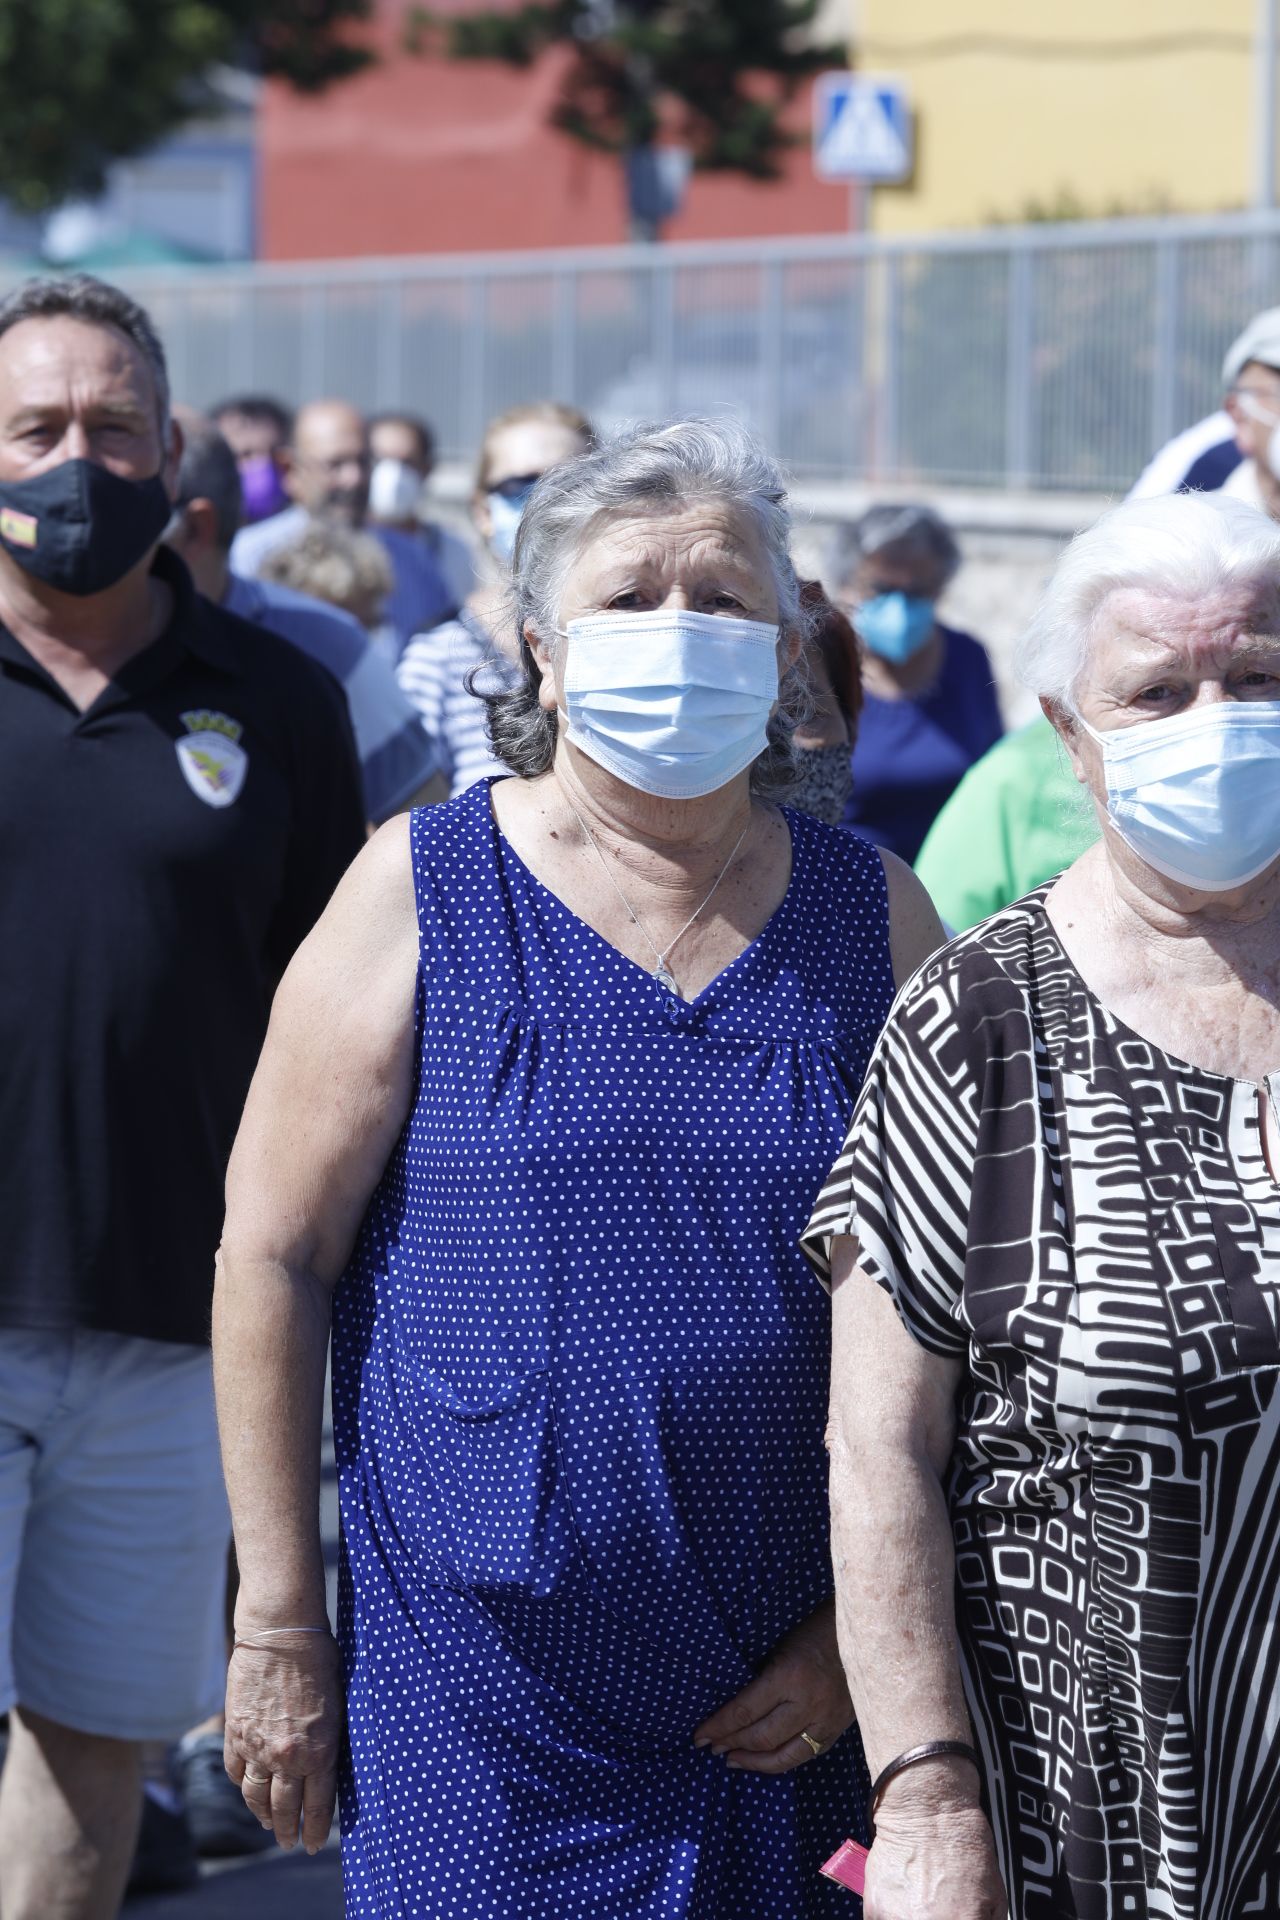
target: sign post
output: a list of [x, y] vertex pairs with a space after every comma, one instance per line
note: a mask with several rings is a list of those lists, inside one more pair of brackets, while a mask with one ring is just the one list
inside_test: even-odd
[[914, 132], [912, 115], [903, 82], [890, 77], [831, 71], [818, 77], [813, 96], [813, 164], [819, 179], [851, 182], [851, 213], [860, 211], [867, 183], [897, 184], [909, 178], [914, 165]]

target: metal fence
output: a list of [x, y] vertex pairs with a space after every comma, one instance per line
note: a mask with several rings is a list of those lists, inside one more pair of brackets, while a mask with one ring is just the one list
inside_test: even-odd
[[290, 400], [341, 393], [367, 409], [404, 405], [434, 421], [445, 457], [471, 458], [487, 417], [518, 402], [545, 395], [575, 401], [605, 427], [636, 419], [732, 409], [758, 427], [798, 477], [1050, 489], [1112, 489], [1128, 485], [1158, 444], [1217, 404], [1221, 353], [1252, 311], [1280, 300], [1280, 215], [991, 229], [924, 239], [851, 237], [382, 261], [121, 274], [156, 315], [171, 354], [175, 393], [198, 406], [252, 388]]

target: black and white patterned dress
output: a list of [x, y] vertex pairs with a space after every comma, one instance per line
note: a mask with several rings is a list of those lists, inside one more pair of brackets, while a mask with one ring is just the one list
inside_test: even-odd
[[1280, 1191], [1264, 1160], [1258, 1087], [1179, 1062], [1123, 1025], [1100, 1004], [1068, 958], [1045, 913], [1047, 885], [940, 951], [902, 993], [875, 1054], [856, 1118], [805, 1236], [808, 1253], [822, 1269], [834, 1234], [856, 1233], [866, 1269], [888, 1290], [915, 1339], [965, 1364], [948, 1490], [956, 1550], [957, 1617], [971, 1713], [986, 1767], [994, 1830], [1014, 1920], [1224, 1920], [1280, 1913]]

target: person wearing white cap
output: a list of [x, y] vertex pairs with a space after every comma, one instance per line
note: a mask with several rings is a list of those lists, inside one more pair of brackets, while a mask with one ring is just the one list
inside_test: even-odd
[[1277, 470], [1268, 466], [1267, 451], [1272, 431], [1280, 418], [1280, 306], [1257, 313], [1228, 349], [1223, 365], [1224, 407], [1173, 437], [1159, 449], [1127, 494], [1131, 500], [1191, 491], [1222, 491], [1280, 518], [1280, 440], [1276, 448]]
[[1258, 314], [1228, 350], [1223, 367], [1223, 380], [1227, 393], [1225, 407], [1234, 425], [1236, 445], [1242, 456], [1240, 464], [1228, 477], [1221, 490], [1225, 496], [1238, 498], [1280, 520], [1280, 306]]

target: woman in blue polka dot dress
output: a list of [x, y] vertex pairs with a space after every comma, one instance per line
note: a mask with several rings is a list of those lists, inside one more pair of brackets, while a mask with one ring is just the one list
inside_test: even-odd
[[786, 766], [801, 618], [779, 471], [738, 427], [695, 423], [637, 433], [548, 474], [527, 505], [513, 568], [524, 676], [490, 708], [495, 746], [516, 774], [388, 826], [370, 843], [283, 985], [231, 1170], [216, 1328], [222, 1420], [242, 1577], [228, 1701], [228, 1762], [249, 1803], [286, 1843], [327, 1832], [338, 1743], [338, 1654], [325, 1634], [316, 1457], [329, 1303], [343, 1533], [339, 1634], [346, 1712], [341, 1789], [346, 1912], [356, 1920], [794, 1920], [856, 1912], [850, 1896], [818, 1877], [820, 1861], [864, 1821], [865, 1772], [834, 1636], [823, 1436], [829, 1355], [828, 1299], [803, 1263], [797, 1237], [848, 1126], [865, 1063], [895, 987], [942, 936], [913, 876], [857, 838], [770, 803]]

